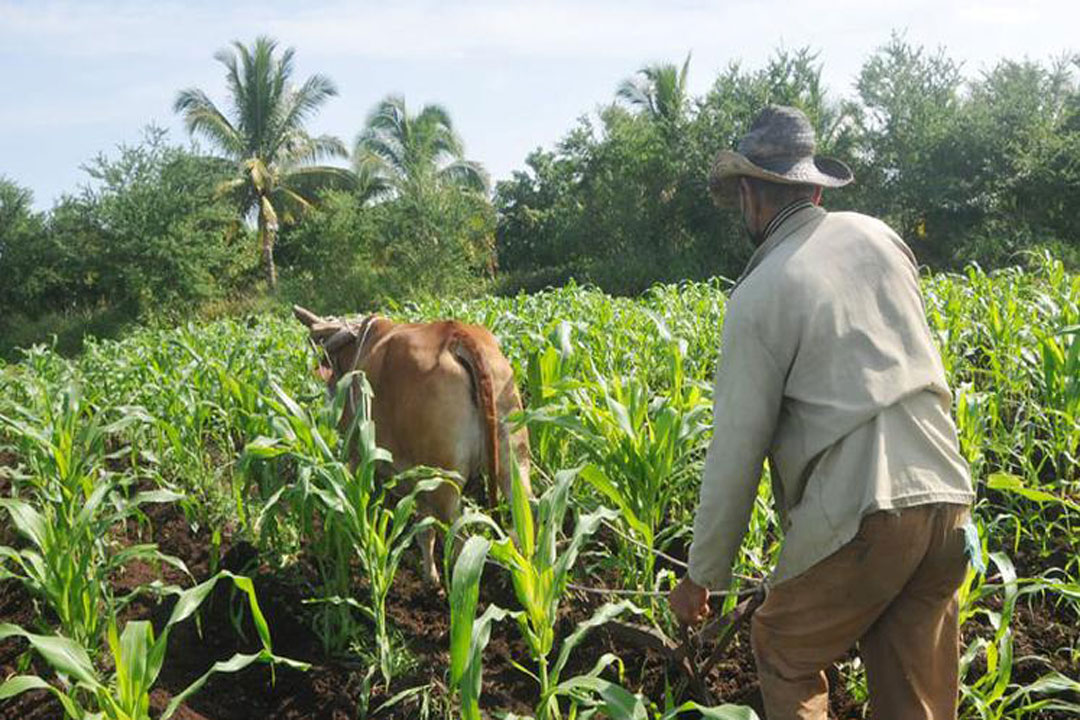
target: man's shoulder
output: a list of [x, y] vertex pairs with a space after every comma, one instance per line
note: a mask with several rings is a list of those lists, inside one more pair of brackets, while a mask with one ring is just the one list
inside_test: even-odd
[[853, 211], [828, 212], [825, 219], [818, 228], [813, 239], [806, 247], [807, 255], [804, 260], [813, 265], [824, 263], [838, 270], [851, 268], [845, 266], [864, 267], [868, 264], [877, 264], [907, 271], [917, 269], [918, 264], [914, 253], [894, 229], [881, 219]]
[[819, 232], [826, 231], [855, 231], [868, 234], [880, 234], [898, 238], [896, 231], [881, 219], [873, 216], [853, 211], [828, 211], [825, 220], [819, 228]]

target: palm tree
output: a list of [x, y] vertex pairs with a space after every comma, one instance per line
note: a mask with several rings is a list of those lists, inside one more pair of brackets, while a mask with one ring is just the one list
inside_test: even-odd
[[453, 187], [486, 194], [489, 184], [488, 176], [480, 164], [465, 159], [462, 140], [454, 129], [448, 112], [441, 106], [433, 104], [425, 105], [417, 115], [409, 115], [403, 96], [390, 95], [379, 103], [369, 115], [365, 128], [357, 138], [353, 158], [357, 174], [371, 182], [377, 194], [421, 199], [431, 191], [444, 187]]
[[202, 90], [191, 88], [178, 93], [173, 110], [182, 114], [189, 133], [203, 135], [237, 166], [238, 176], [222, 184], [218, 192], [235, 196], [245, 217], [255, 210], [261, 252], [269, 288], [276, 289], [277, 277], [273, 254], [279, 223], [293, 221], [300, 213], [311, 207], [319, 190], [332, 185], [349, 186], [356, 180], [347, 169], [312, 164], [327, 158], [344, 157], [348, 154], [341, 140], [327, 135], [312, 138], [304, 129], [305, 122], [331, 97], [337, 94], [336, 86], [326, 77], [315, 73], [297, 87], [291, 84], [294, 51], [291, 47], [277, 55], [277, 41], [262, 35], [249, 47], [237, 41], [213, 56], [225, 66], [232, 113], [225, 115]]
[[635, 76], [623, 81], [617, 89], [617, 97], [646, 113], [655, 120], [673, 124], [680, 120], [685, 110], [686, 96], [686, 85], [690, 54], [688, 54], [681, 68], [669, 63], [658, 63], [641, 68]]

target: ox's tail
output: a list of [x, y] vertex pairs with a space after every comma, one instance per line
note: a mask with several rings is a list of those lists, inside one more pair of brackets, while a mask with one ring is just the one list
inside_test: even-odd
[[486, 357], [478, 342], [465, 329], [458, 326], [449, 336], [447, 343], [453, 353], [470, 371], [478, 397], [478, 406], [484, 416], [484, 426], [488, 451], [488, 469], [487, 502], [492, 508], [497, 504], [500, 473], [498, 433], [498, 418], [491, 370]]

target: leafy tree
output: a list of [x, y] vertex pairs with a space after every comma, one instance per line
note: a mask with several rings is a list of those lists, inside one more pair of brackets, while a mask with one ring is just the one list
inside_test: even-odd
[[90, 181], [77, 194], [64, 195], [46, 215], [29, 212], [29, 192], [13, 192], [11, 184], [0, 183], [0, 273], [19, 281], [0, 284], [0, 352], [8, 353], [11, 347], [41, 341], [56, 333], [64, 350], [76, 350], [85, 333], [110, 334], [128, 321], [185, 310], [228, 293], [256, 267], [256, 258], [242, 251], [250, 239], [230, 202], [215, 196], [214, 188], [230, 176], [232, 165], [168, 144], [165, 131], [151, 126], [140, 144], [120, 147], [115, 156], [100, 155], [85, 166]]
[[397, 288], [398, 297], [412, 297], [422, 293], [464, 291], [476, 285], [477, 274], [494, 268], [494, 213], [487, 195], [489, 178], [481, 165], [464, 157], [464, 146], [446, 109], [438, 105], [425, 105], [416, 115], [410, 113], [402, 96], [389, 96], [377, 105], [368, 116], [364, 130], [357, 137], [353, 158], [356, 172], [365, 185], [356, 196], [359, 201], [372, 207], [379, 236], [372, 245], [373, 256], [364, 260], [383, 264], [383, 288]]
[[45, 229], [45, 218], [32, 210], [33, 193], [0, 175], [0, 276], [8, 280], [0, 284], [0, 315], [32, 307], [50, 289], [61, 284], [59, 250], [50, 241]]
[[274, 244], [281, 223], [291, 222], [314, 204], [317, 191], [333, 185], [348, 186], [355, 180], [345, 168], [310, 164], [329, 158], [346, 156], [342, 141], [327, 135], [312, 137], [304, 129], [305, 122], [338, 90], [326, 76], [313, 74], [295, 88], [292, 84], [294, 50], [290, 48], [278, 54], [276, 41], [260, 35], [250, 47], [234, 41], [232, 51], [220, 50], [214, 57], [225, 66], [231, 112], [225, 115], [201, 89], [188, 89], [180, 92], [175, 102], [175, 111], [182, 114], [189, 132], [204, 136], [237, 166], [238, 174], [219, 188], [232, 194], [245, 216], [254, 211], [267, 283], [272, 290], [277, 286], [277, 275], [274, 260]]
[[[442, 189], [419, 204], [410, 196], [371, 204], [362, 192], [329, 192], [321, 206], [281, 233], [281, 266], [289, 268], [289, 277], [282, 285], [282, 293], [292, 301], [330, 313], [350, 313], [426, 296], [459, 297], [487, 289], [482, 277], [491, 262], [495, 220], [493, 207], [483, 195]], [[438, 236], [429, 234], [432, 227], [438, 230]]]
[[941, 51], [929, 53], [923, 48], [910, 45], [896, 34], [865, 63], [858, 77], [860, 150], [855, 169], [857, 185], [852, 188], [864, 209], [885, 219], [910, 242], [920, 259], [941, 261], [940, 248], [927, 241], [927, 229], [933, 226], [933, 219], [927, 216], [927, 208], [949, 206], [957, 208], [967, 201], [968, 189], [949, 181], [948, 165], [957, 158], [952, 141], [956, 136], [961, 100], [962, 79], [959, 66]]
[[237, 253], [233, 243], [245, 240], [244, 230], [227, 201], [214, 198], [214, 187], [229, 176], [229, 164], [200, 156], [167, 143], [166, 131], [151, 126], [140, 145], [120, 146], [117, 157], [98, 156], [84, 167], [91, 180], [79, 194], [64, 196], [50, 212], [41, 248], [54, 275], [51, 281], [33, 285], [34, 298], [26, 297], [19, 310], [31, 316], [41, 312], [61, 312], [79, 308], [110, 307], [131, 318], [181, 308], [226, 292], [230, 278], [241, 274], [245, 265], [242, 253]]
[[511, 180], [499, 184], [496, 195], [499, 210], [498, 245], [501, 264], [517, 276], [503, 281], [506, 289], [534, 288], [574, 276], [620, 293], [637, 293], [655, 282], [722, 275], [737, 278], [753, 250], [735, 213], [714, 208], [705, 186], [716, 151], [733, 146], [762, 106], [770, 102], [796, 105], [804, 109], [818, 128], [823, 150], [849, 153], [853, 137], [847, 108], [829, 99], [821, 88], [820, 65], [810, 50], [776, 52], [765, 68], [751, 73], [734, 64], [717, 78], [712, 89], [700, 99], [685, 97], [687, 65], [651, 65], [618, 89], [616, 97], [631, 107], [615, 104], [602, 109], [596, 122], [582, 119], [552, 152], [539, 151], [529, 156], [528, 171], [515, 173]]

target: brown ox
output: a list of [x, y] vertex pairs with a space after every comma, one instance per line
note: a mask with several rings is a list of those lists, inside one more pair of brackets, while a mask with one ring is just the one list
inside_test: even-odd
[[[487, 502], [494, 506], [499, 488], [509, 498], [511, 483], [511, 451], [516, 459], [525, 488], [530, 491], [528, 435], [524, 427], [511, 435], [505, 418], [522, 407], [510, 366], [493, 335], [485, 328], [452, 321], [402, 325], [374, 315], [355, 321], [320, 317], [296, 305], [293, 314], [308, 327], [312, 340], [325, 351], [319, 372], [332, 389], [347, 372], [362, 369], [373, 390], [372, 409], [377, 444], [391, 453], [394, 473], [421, 465], [456, 471], [467, 481], [487, 474]], [[418, 497], [418, 510], [449, 524], [459, 514], [459, 491], [448, 484]], [[420, 536], [424, 578], [437, 585], [439, 578], [434, 559], [435, 530], [429, 528]]]

